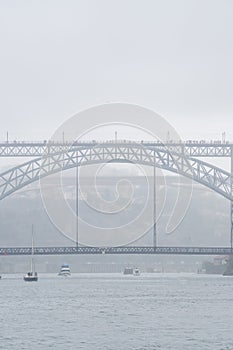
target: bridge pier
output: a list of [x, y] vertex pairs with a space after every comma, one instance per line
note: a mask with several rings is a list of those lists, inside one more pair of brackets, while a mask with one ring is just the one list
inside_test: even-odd
[[[230, 204], [230, 230], [231, 230], [230, 232], [231, 248], [233, 248], [233, 202], [231, 199]], [[230, 183], [231, 189], [230, 187], [231, 195], [233, 195], [233, 148], [231, 145], [231, 176]]]

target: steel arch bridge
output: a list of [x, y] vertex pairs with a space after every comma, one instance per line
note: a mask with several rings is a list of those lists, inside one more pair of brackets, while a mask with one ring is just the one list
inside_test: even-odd
[[20, 189], [42, 178], [58, 172], [80, 166], [102, 163], [114, 162], [119, 163], [134, 163], [157, 167], [190, 178], [199, 183], [211, 189], [231, 201], [233, 201], [233, 176], [228, 172], [215, 166], [194, 158], [189, 158], [184, 155], [173, 152], [166, 148], [163, 149], [151, 147], [146, 147], [136, 143], [124, 144], [117, 143], [116, 145], [106, 143], [89, 147], [85, 146], [56, 153], [37, 158], [15, 167], [0, 174], [0, 200], [6, 197]]
[[[214, 191], [229, 200], [231, 204], [231, 248], [217, 248], [208, 247], [204, 248], [192, 247], [117, 247], [100, 248], [82, 247], [49, 247], [35, 248], [35, 254], [96, 254], [100, 253], [113, 254], [180, 254], [233, 254], [232, 241], [233, 243], [233, 144], [222, 145], [202, 144], [167, 144], [132, 142], [117, 142], [105, 142], [100, 144], [96, 142], [90, 142], [75, 144], [67, 144], [49, 145], [40, 143], [35, 146], [31, 144], [25, 148], [25, 144], [3, 145], [0, 144], [0, 157], [26, 157], [34, 155], [36, 158], [6, 171], [0, 174], [0, 200], [1, 200], [28, 185], [42, 178], [58, 172], [77, 167], [87, 165], [112, 162], [121, 163], [136, 163], [160, 168], [190, 178]], [[213, 165], [195, 158], [196, 157], [230, 157], [231, 161], [231, 173]], [[26, 255], [31, 253], [30, 248], [0, 248], [0, 255]]]

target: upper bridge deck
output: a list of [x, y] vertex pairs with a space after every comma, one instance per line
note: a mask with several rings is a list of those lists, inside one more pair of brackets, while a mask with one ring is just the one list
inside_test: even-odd
[[[93, 147], [99, 144], [109, 144], [113, 145], [116, 141], [98, 141], [94, 140], [90, 141], [68, 142], [69, 141], [59, 142], [45, 140], [43, 141], [5, 141], [0, 142], [0, 157], [37, 157], [69, 150], [69, 149], [73, 149], [89, 147]], [[189, 157], [230, 157], [233, 153], [233, 143], [228, 141], [223, 142], [218, 140], [206, 141], [203, 140], [197, 141], [190, 140], [182, 142], [174, 142], [170, 141], [165, 143], [145, 141], [138, 141], [118, 140], [116, 144], [124, 146], [135, 144], [139, 144], [144, 147], [152, 147], [157, 149], [161, 149], [165, 148], [170, 150], [171, 152], [182, 153]]]

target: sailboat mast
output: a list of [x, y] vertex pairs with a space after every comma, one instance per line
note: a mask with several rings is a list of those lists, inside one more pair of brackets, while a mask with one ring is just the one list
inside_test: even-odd
[[32, 236], [32, 247], [31, 254], [32, 252], [31, 257], [31, 272], [34, 272], [34, 268], [35, 270], [34, 265], [34, 246], [33, 235], [34, 231], [33, 233], [34, 229], [33, 224], [32, 225], [32, 234], [31, 232]]

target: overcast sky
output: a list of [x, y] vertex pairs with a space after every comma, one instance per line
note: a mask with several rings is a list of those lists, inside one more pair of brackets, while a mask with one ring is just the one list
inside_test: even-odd
[[221, 132], [226, 131], [229, 138], [233, 139], [233, 0], [139, 0], [58, 1], [22, 1], [0, 0], [0, 116], [1, 120], [0, 139], [5, 139], [8, 130], [11, 139], [47, 139], [58, 126], [74, 113], [94, 105], [109, 102], [128, 102], [150, 108], [164, 116], [177, 130], [183, 138], [221, 138]]

